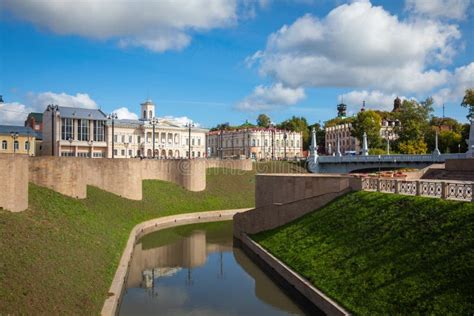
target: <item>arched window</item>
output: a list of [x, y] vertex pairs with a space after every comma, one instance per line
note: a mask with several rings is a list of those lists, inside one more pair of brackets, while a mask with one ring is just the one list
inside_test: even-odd
[[176, 132], [174, 135], [174, 140], [175, 144], [178, 144], [179, 142], [179, 136]]
[[149, 114], [149, 115], [150, 120], [153, 116], [153, 113], [150, 109]]
[[174, 154], [175, 158], [179, 158], [180, 156], [179, 152], [177, 149], [175, 152], [175, 156]]
[[29, 149], [29, 141], [25, 141], [25, 146], [24, 147], [25, 151], [28, 151]]
[[256, 140], [254, 139], [252, 139], [252, 146], [255, 147], [256, 145]]
[[8, 148], [8, 144], [6, 140], [3, 140], [2, 143], [2, 150], [7, 150]]
[[168, 152], [168, 157], [171, 157], [169, 158], [173, 157], [173, 152], [174, 151], [170, 150]]
[[143, 118], [147, 119], [145, 118], [147, 118], [146, 114], [146, 110], [144, 110], [143, 113]]
[[19, 143], [16, 139], [14, 142], [14, 148], [15, 150], [19, 150]]

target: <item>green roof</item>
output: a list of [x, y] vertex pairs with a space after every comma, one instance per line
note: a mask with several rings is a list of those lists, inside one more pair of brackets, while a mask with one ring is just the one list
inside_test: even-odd
[[43, 113], [33, 112], [32, 112], [28, 114], [27, 120], [31, 117], [33, 117], [35, 121], [35, 122], [40, 123], [43, 121]]

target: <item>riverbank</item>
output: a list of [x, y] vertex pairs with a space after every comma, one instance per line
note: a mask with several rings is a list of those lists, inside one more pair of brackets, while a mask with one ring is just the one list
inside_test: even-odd
[[207, 188], [204, 192], [191, 192], [171, 183], [159, 181], [143, 181], [144, 197], [142, 201], [134, 201], [125, 199], [93, 187], [88, 187], [87, 198], [83, 200], [70, 198], [45, 188], [30, 184], [29, 189], [29, 210], [17, 213], [0, 210], [0, 297], [0, 314], [98, 314], [105, 300], [119, 261], [132, 228], [138, 223], [158, 217], [192, 212], [253, 207], [254, 201], [255, 171], [245, 172], [241, 171], [231, 172], [225, 169], [208, 169]]
[[345, 195], [319, 210], [278, 228], [251, 237], [288, 266], [308, 280], [327, 295], [355, 314], [371, 315], [376, 314], [468, 314], [474, 312], [474, 279], [473, 275], [474, 269], [474, 203], [461, 202], [369, 192], [356, 192]]

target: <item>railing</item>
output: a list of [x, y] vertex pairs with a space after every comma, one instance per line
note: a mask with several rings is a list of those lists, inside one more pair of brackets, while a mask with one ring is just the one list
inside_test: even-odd
[[438, 155], [434, 154], [414, 155], [371, 155], [363, 156], [365, 155], [351, 156], [318, 156], [318, 163], [362, 163], [405, 162], [444, 162], [448, 159], [456, 159], [465, 158], [467, 154], [461, 153], [457, 153], [453, 154], [442, 154]]
[[432, 197], [437, 198], [474, 202], [474, 182], [456, 181], [426, 180], [400, 180], [396, 179], [374, 178], [367, 177], [369, 178], [362, 178], [362, 190], [369, 191], [375, 191], [387, 193], [393, 193], [407, 195]]

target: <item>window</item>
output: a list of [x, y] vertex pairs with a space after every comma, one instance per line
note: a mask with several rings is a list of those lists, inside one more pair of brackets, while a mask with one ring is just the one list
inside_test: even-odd
[[146, 111], [143, 111], [143, 118], [147, 119], [146, 118]]
[[105, 139], [105, 121], [93, 121], [94, 135], [94, 140], [96, 141], [103, 142]]
[[94, 158], [102, 158], [103, 156], [102, 152], [94, 152], [93, 155]]
[[173, 140], [173, 135], [170, 133], [168, 133], [168, 143], [171, 144], [172, 144]]
[[129, 157], [132, 157], [133, 153], [132, 154], [132, 150], [129, 150]]
[[194, 159], [195, 155], [195, 152], [193, 150], [192, 152], [192, 156]]
[[113, 154], [114, 152], [114, 156], [117, 156], [118, 152], [117, 149], [114, 149]]
[[132, 136], [130, 134], [129, 139], [129, 143], [132, 143]]
[[198, 146], [202, 145], [201, 144], [201, 140], [202, 139], [198, 138]]
[[121, 155], [124, 156], [125, 156], [125, 151], [123, 148], [121, 151]]
[[19, 143], [16, 139], [14, 142], [14, 150], [19, 150]]
[[114, 135], [114, 142], [117, 143], [118, 141], [118, 136], [116, 135]]
[[255, 147], [256, 145], [256, 140], [254, 139], [252, 139], [252, 146]]
[[268, 145], [268, 141], [266, 138], [264, 141], [264, 146], [267, 147]]
[[73, 119], [69, 118], [62, 118], [61, 121], [62, 124], [61, 129], [61, 138], [62, 140], [66, 140], [73, 139]]
[[179, 135], [177, 134], [174, 135], [174, 140], [175, 144], [178, 144], [179, 142]]
[[121, 138], [121, 142], [124, 143], [125, 143], [125, 135], [122, 135]]
[[189, 145], [189, 138], [186, 138], [186, 145]]
[[195, 139], [192, 139], [192, 144], [194, 147], [195, 143]]
[[78, 140], [81, 141], [88, 141], [89, 139], [89, 120], [88, 120], [80, 119], [82, 120], [78, 120]]
[[137, 141], [139, 145], [141, 142], [141, 136], [137, 136]]
[[149, 114], [149, 115], [150, 120], [153, 116], [153, 113], [150, 109]]
[[201, 152], [197, 152], [197, 157], [201, 157]]
[[26, 152], [27, 151], [29, 150], [29, 141], [26, 141], [25, 144], [24, 148]]
[[7, 150], [8, 148], [8, 144], [6, 140], [3, 140], [2, 143], [2, 150]]

